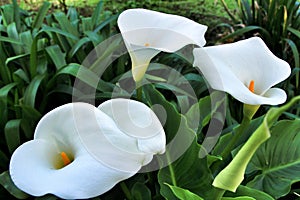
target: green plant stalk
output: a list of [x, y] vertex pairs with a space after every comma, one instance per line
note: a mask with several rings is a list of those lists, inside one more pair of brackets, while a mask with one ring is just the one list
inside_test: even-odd
[[225, 10], [231, 19], [232, 19], [234, 23], [238, 23], [239, 21], [231, 12], [226, 3], [224, 0], [221, 0], [221, 2]]
[[127, 186], [124, 182], [121, 182], [120, 185], [121, 188], [126, 197], [126, 199], [131, 200], [133, 199], [131, 194]]
[[136, 97], [138, 101], [142, 102], [142, 84], [141, 83], [142, 81], [138, 82], [136, 82]]
[[[227, 160], [227, 159], [231, 152], [235, 147], [240, 138], [245, 130], [249, 125], [254, 115], [260, 106], [261, 105], [252, 105], [244, 104], [243, 113], [243, 119], [241, 123], [234, 131], [234, 133], [229, 143], [220, 155], [223, 159], [223, 160]], [[215, 172], [221, 168], [223, 163], [220, 161], [213, 164], [211, 168], [213, 172]]]
[[215, 189], [214, 198], [216, 200], [221, 200], [223, 196], [226, 191], [226, 190], [218, 188]]

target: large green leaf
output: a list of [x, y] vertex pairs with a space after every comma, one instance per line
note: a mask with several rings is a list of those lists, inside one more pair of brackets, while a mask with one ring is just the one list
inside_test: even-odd
[[[162, 94], [151, 85], [143, 85], [143, 91], [145, 96], [145, 100], [152, 108], [164, 126], [165, 134], [166, 132], [167, 142], [166, 152], [163, 156], [158, 156], [158, 160], [167, 165], [167, 166], [159, 170], [158, 180], [161, 187], [161, 194], [168, 199], [176, 199], [176, 197], [166, 183], [168, 184], [186, 189], [208, 200], [212, 198], [213, 188], [211, 184], [213, 179], [208, 167], [206, 158], [199, 158], [199, 154], [200, 150], [203, 150], [196, 141], [197, 140], [195, 132], [191, 129], [189, 127], [187, 123], [186, 118], [177, 111], [174, 105], [167, 101]], [[176, 159], [179, 155], [180, 157]], [[166, 163], [162, 162], [166, 161]]]
[[179, 159], [174, 162], [169, 164], [169, 166], [164, 168], [159, 171], [158, 180], [161, 186], [161, 193], [165, 198], [170, 199], [176, 199], [173, 193], [170, 188], [165, 185], [167, 183], [179, 187], [186, 189], [208, 200], [213, 200], [214, 189], [211, 185], [213, 178], [208, 168], [206, 158], [199, 159], [200, 146], [194, 141], [189, 148]]
[[271, 130], [271, 138], [259, 148], [253, 157], [249, 165], [248, 169], [248, 173], [258, 171], [258, 173], [253, 180], [248, 183], [247, 186], [261, 190], [266, 192], [277, 198], [281, 197], [287, 194], [290, 190], [292, 184], [300, 180], [300, 176], [299, 172], [300, 168], [300, 119], [290, 121], [288, 120], [281, 121], [276, 124]]

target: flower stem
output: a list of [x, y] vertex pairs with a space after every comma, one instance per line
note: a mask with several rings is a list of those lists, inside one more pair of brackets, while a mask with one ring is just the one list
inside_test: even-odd
[[126, 199], [131, 200], [133, 199], [131, 194], [127, 186], [124, 182], [121, 182], [120, 185], [121, 188], [126, 197]]
[[166, 155], [168, 163], [169, 163], [168, 166], [170, 173], [170, 177], [173, 185], [176, 186], [177, 186], [177, 182], [175, 176], [175, 174], [172, 163], [171, 162], [170, 155], [169, 157], [169, 152], [166, 152]]
[[[227, 159], [231, 152], [235, 147], [237, 143], [242, 135], [244, 131], [248, 126], [249, 125], [251, 120], [249, 118], [245, 117], [244, 117], [240, 125], [235, 129], [232, 137], [229, 143], [225, 148], [220, 155], [221, 156], [223, 160], [227, 160]], [[225, 163], [221, 161], [214, 163], [211, 168], [213, 172], [220, 170], [220, 169]]]
[[142, 101], [142, 86], [141, 82], [136, 82], [136, 87], [137, 99], [138, 101]]
[[218, 188], [215, 188], [214, 197], [215, 200], [221, 200], [223, 196], [226, 191], [226, 190]]

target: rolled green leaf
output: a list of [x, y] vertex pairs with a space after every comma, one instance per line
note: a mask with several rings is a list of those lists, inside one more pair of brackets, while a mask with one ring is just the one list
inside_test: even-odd
[[260, 145], [264, 142], [271, 136], [269, 129], [277, 120], [280, 115], [286, 110], [291, 107], [294, 103], [300, 100], [300, 96], [298, 96], [293, 98], [290, 102], [280, 107], [276, 108], [271, 108], [267, 113], [262, 123], [256, 130], [248, 140], [229, 164], [229, 165], [222, 170], [216, 177], [212, 185], [217, 188], [218, 188], [230, 191], [235, 192], [238, 187], [243, 180], [245, 171], [248, 164], [253, 155]]

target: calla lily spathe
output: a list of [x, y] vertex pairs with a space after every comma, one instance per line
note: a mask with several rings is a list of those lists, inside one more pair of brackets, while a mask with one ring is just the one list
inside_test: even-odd
[[120, 13], [118, 20], [118, 26], [130, 55], [132, 63], [132, 71], [134, 80], [138, 82], [143, 78], [151, 59], [161, 51], [168, 52], [174, 52], [189, 44], [194, 44], [202, 47], [206, 42], [204, 38], [204, 35], [207, 29], [207, 26], [199, 24], [191, 20], [181, 16], [174, 15], [143, 9], [130, 9]]
[[[100, 105], [99, 109], [87, 103], [70, 103], [59, 107], [49, 112], [41, 119], [36, 128], [33, 140], [25, 143], [16, 149], [12, 156], [10, 164], [10, 171], [11, 177], [16, 186], [25, 192], [34, 196], [41, 196], [50, 193], [65, 199], [79, 199], [95, 197], [104, 193], [109, 190], [117, 183], [134, 175], [143, 166], [149, 163], [152, 159], [154, 154], [159, 153], [163, 153], [165, 149], [165, 135], [161, 125], [154, 113], [145, 105], [136, 101], [124, 99], [112, 99]], [[135, 128], [118, 126], [120, 123], [125, 124], [134, 124], [147, 132], [153, 126], [157, 133], [139, 138], [137, 133], [131, 134], [127, 134]], [[134, 111], [123, 111], [119, 113], [112, 112], [112, 104], [121, 107], [125, 107], [135, 109]], [[92, 154], [95, 147], [110, 159], [101, 159], [98, 155]], [[61, 151], [65, 153], [71, 161], [69, 164], [63, 163], [63, 159], [60, 155]], [[145, 115], [150, 117], [146, 120], [141, 120], [135, 115], [135, 111], [140, 115]], [[103, 142], [89, 136], [103, 135]], [[122, 122], [118, 122], [112, 115], [118, 115], [118, 119], [122, 119]], [[124, 162], [125, 167], [118, 165], [120, 162]], [[93, 140], [93, 142], [86, 143], [84, 142]]]
[[257, 37], [253, 37], [248, 39], [242, 40], [234, 43], [194, 49], [194, 66], [198, 67], [212, 88], [218, 90], [226, 92], [230, 94], [238, 100], [246, 104], [253, 105], [260, 105], [264, 104], [273, 105], [277, 105], [285, 102], [287, 97], [284, 90], [277, 88], [271, 88], [275, 85], [286, 79], [290, 75], [291, 71], [289, 64], [283, 60], [276, 57], [268, 48], [263, 41], [263, 40]]

